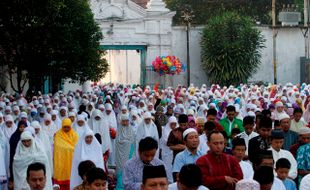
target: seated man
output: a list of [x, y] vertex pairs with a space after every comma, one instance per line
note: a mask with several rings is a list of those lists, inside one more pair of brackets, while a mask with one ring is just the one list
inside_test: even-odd
[[176, 183], [170, 184], [168, 189], [171, 190], [207, 190], [209, 189], [202, 185], [202, 174], [200, 169], [197, 165], [193, 164], [189, 164], [182, 166], [182, 167], [178, 176], [178, 179]]
[[140, 154], [134, 158], [131, 159], [126, 162], [123, 171], [123, 181], [124, 189], [129, 190], [140, 190], [142, 182], [142, 172], [145, 165], [154, 165], [152, 166], [164, 165], [164, 163], [159, 159], [155, 157], [156, 152], [158, 148], [158, 144], [156, 140], [151, 137], [147, 137], [143, 139], [139, 142], [138, 153]]
[[143, 169], [143, 178], [141, 188], [141, 190], [153, 190], [155, 189], [168, 190], [168, 181], [166, 171], [164, 165], [161, 165], [157, 166], [145, 166]]
[[96, 167], [89, 170], [86, 175], [87, 186], [87, 190], [106, 190], [107, 188], [107, 176], [104, 170]]

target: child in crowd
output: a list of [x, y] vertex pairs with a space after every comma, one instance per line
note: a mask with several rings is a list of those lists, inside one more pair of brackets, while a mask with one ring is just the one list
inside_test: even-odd
[[275, 170], [277, 174], [277, 178], [279, 178], [283, 183], [286, 188], [286, 190], [297, 190], [295, 182], [291, 179], [288, 178], [288, 175], [291, 165], [288, 159], [284, 158], [280, 158], [276, 163], [276, 168]]

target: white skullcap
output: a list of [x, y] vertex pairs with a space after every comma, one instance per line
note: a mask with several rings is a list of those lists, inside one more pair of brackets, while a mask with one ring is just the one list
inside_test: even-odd
[[310, 134], [310, 128], [306, 127], [302, 127], [300, 128], [298, 133], [300, 134], [298, 135]]
[[278, 118], [279, 120], [280, 121], [284, 119], [290, 119], [290, 116], [288, 114], [284, 113], [280, 114]]
[[248, 114], [248, 116], [255, 117], [256, 117], [255, 113], [253, 111], [249, 111]]
[[171, 116], [170, 118], [169, 116], [168, 123], [177, 123], [177, 118], [175, 116]]
[[282, 102], [280, 101], [278, 101], [275, 105], [276, 109], [278, 107], [283, 107], [284, 106]]
[[146, 119], [151, 119], [152, 117], [151, 113], [150, 112], [146, 112], [143, 114], [143, 118]]
[[194, 115], [194, 110], [192, 109], [188, 109], [187, 111], [187, 115]]
[[185, 139], [185, 138], [189, 133], [193, 133], [193, 132], [198, 134], [198, 131], [197, 133], [196, 129], [193, 128], [190, 128], [186, 129], [183, 133], [183, 139]]
[[239, 181], [238, 182], [236, 185], [236, 190], [260, 190], [260, 184], [256, 181], [252, 179], [243, 179]]

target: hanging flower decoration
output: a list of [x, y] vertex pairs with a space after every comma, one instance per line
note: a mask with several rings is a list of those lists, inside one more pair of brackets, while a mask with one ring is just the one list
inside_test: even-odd
[[166, 74], [170, 75], [179, 74], [182, 72], [185, 72], [186, 68], [185, 64], [181, 63], [179, 59], [175, 56], [157, 56], [155, 60], [152, 62], [153, 70], [161, 75], [165, 75]]

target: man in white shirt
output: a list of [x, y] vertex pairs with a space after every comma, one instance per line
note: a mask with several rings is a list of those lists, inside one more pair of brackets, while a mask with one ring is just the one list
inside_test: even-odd
[[280, 130], [273, 130], [271, 136], [271, 147], [268, 149], [271, 150], [273, 155], [274, 163], [276, 163], [278, 159], [283, 158], [284, 158], [288, 159], [291, 164], [291, 168], [289, 172], [289, 178], [294, 179], [297, 177], [297, 162], [293, 156], [289, 151], [282, 149], [282, 148], [284, 141], [284, 135], [282, 131]]
[[210, 121], [207, 121], [204, 125], [204, 134], [200, 135], [199, 138], [199, 143], [198, 150], [202, 152], [203, 154], [207, 154], [207, 153], [209, 150], [209, 148], [207, 144], [208, 141], [207, 140], [208, 133], [214, 130], [216, 127], [215, 123]]
[[246, 157], [248, 154], [248, 150], [249, 140], [259, 135], [259, 134], [253, 131], [254, 125], [254, 117], [250, 116], [246, 116], [245, 118], [244, 116], [243, 122], [243, 126], [245, 130], [245, 131], [241, 133], [236, 136], [237, 137], [244, 139], [246, 147], [246, 151], [245, 153]]
[[245, 161], [243, 161], [244, 156], [245, 158], [245, 153], [246, 149], [245, 140], [241, 138], [236, 138], [232, 140], [232, 152], [234, 156], [238, 160], [243, 173], [243, 179], [253, 179], [254, 173], [253, 168], [251, 164]]

